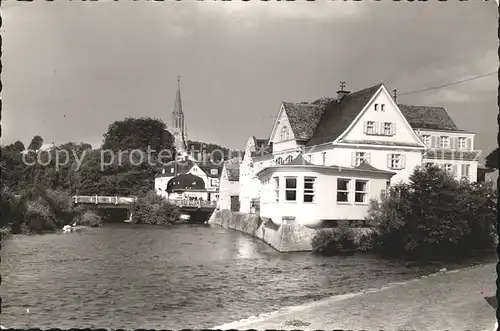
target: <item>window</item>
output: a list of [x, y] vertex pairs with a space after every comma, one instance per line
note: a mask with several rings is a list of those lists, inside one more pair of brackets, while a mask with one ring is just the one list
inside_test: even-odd
[[366, 124], [366, 133], [369, 134], [375, 134], [375, 123], [372, 121], [367, 121]]
[[356, 180], [355, 183], [355, 202], [358, 203], [366, 203], [367, 201], [367, 185], [369, 183], [365, 180]]
[[458, 148], [461, 149], [466, 149], [467, 147], [467, 139], [464, 137], [459, 137], [458, 140]]
[[218, 169], [211, 169], [210, 171], [211, 175], [217, 175], [218, 173]]
[[391, 135], [392, 133], [392, 123], [385, 122], [384, 125], [384, 135]]
[[431, 136], [429, 135], [423, 135], [422, 138], [423, 141], [426, 146], [430, 146], [431, 144]]
[[275, 201], [278, 202], [279, 200], [279, 177], [275, 177], [273, 178], [274, 182], [274, 189]]
[[385, 104], [381, 104], [381, 111], [385, 111], [385, 110], [384, 107], [385, 109]]
[[283, 126], [283, 128], [281, 130], [281, 140], [288, 140], [289, 138], [289, 133], [288, 128], [287, 126]]
[[440, 139], [440, 148], [448, 148], [449, 146], [449, 137], [445, 136], [441, 136]]
[[279, 156], [276, 160], [276, 164], [278, 165], [282, 165], [283, 163], [283, 159], [280, 157]]
[[404, 168], [404, 156], [400, 154], [389, 154], [388, 157], [388, 168], [393, 169], [399, 170]]
[[306, 160], [309, 162], [311, 162], [312, 159], [310, 154], [306, 156]]
[[374, 105], [374, 110], [377, 111], [378, 111], [378, 105], [376, 102]]
[[288, 163], [292, 162], [293, 159], [292, 155], [288, 155], [290, 156], [287, 156], [285, 160], [285, 164]]
[[297, 193], [297, 178], [295, 177], [287, 177], [289, 178], [285, 178], [285, 200], [288, 201], [296, 201]]
[[356, 152], [355, 155], [355, 159], [354, 166], [358, 166], [364, 161], [366, 157], [366, 153], [364, 152]]
[[470, 175], [470, 165], [468, 164], [462, 164], [461, 167], [461, 174], [462, 178], [466, 178], [468, 179]]
[[326, 152], [322, 152], [322, 165], [326, 165]]
[[444, 169], [447, 173], [451, 173], [453, 168], [453, 165], [451, 164], [444, 164]]
[[304, 202], [314, 202], [315, 184], [315, 178], [313, 177], [305, 177], [304, 180]]
[[337, 179], [337, 202], [349, 202], [349, 184], [350, 180], [346, 179]]

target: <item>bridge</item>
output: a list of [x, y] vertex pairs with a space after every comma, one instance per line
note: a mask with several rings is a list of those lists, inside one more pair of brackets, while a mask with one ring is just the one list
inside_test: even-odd
[[[137, 201], [137, 197], [102, 196], [94, 195], [96, 196], [82, 196], [74, 195], [72, 199], [73, 204], [77, 204], [92, 205], [98, 208], [118, 208], [130, 210], [133, 204]], [[173, 204], [177, 205], [180, 209], [181, 213], [188, 214], [193, 219], [208, 219], [209, 215], [217, 208], [217, 202], [213, 201], [194, 200], [184, 199], [173, 199], [168, 201]], [[128, 211], [128, 218], [126, 222], [130, 222], [132, 218], [132, 213]]]

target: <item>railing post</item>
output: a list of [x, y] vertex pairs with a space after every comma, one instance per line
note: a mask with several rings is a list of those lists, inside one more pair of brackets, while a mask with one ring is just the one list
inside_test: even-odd
[[98, 195], [96, 195], [96, 199], [95, 203], [97, 206], [98, 202]]
[[119, 197], [115, 196], [115, 205], [119, 204], [118, 203], [118, 198]]

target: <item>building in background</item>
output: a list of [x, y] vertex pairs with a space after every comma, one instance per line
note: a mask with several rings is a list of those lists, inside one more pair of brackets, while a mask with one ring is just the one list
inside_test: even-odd
[[219, 198], [218, 209], [221, 210], [239, 211], [239, 192], [240, 188], [239, 181], [240, 164], [241, 160], [239, 158], [235, 159], [232, 159], [224, 162], [220, 181], [219, 192]]

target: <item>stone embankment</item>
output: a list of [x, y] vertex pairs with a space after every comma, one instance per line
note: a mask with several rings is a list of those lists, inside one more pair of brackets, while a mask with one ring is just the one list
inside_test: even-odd
[[225, 330], [232, 329], [299, 329], [303, 330], [334, 329], [365, 330], [369, 329], [390, 330], [495, 330], [495, 310], [486, 302], [485, 297], [494, 296], [496, 290], [495, 283], [496, 275], [494, 263], [459, 270], [445, 271], [410, 281], [364, 292], [338, 296], [300, 306], [284, 308], [278, 311], [212, 328]]
[[257, 215], [229, 211], [224, 210], [222, 211], [215, 211], [207, 223], [221, 226], [225, 228], [232, 229], [248, 234], [260, 239], [268, 244], [272, 247], [281, 252], [312, 251], [311, 241], [317, 230], [298, 224], [288, 224], [276, 225], [269, 219], [262, 218]]

